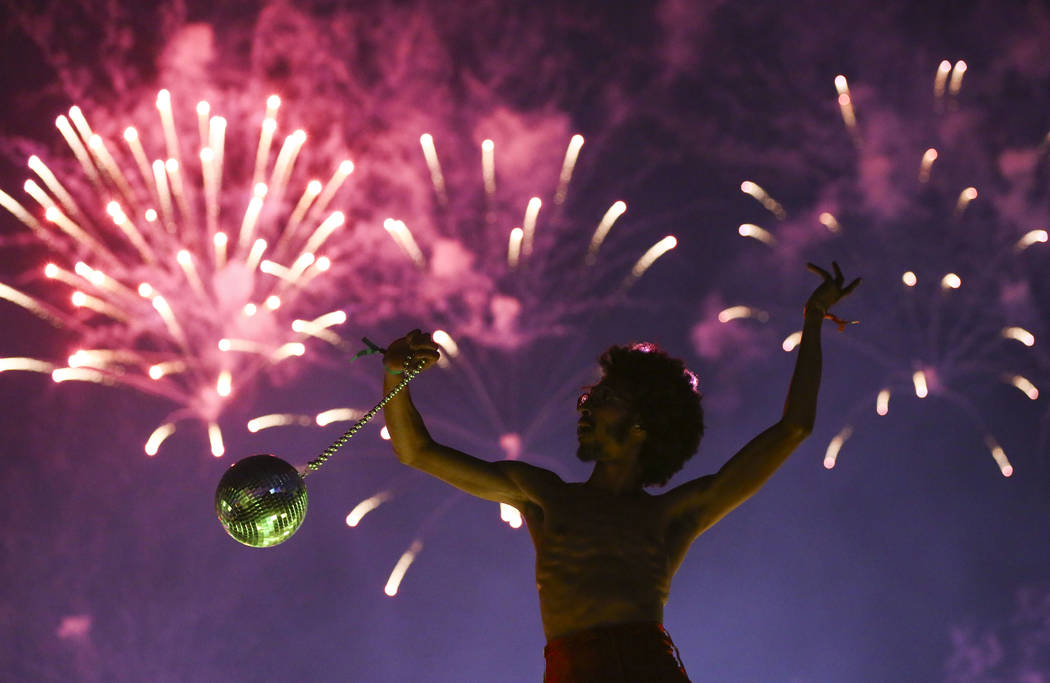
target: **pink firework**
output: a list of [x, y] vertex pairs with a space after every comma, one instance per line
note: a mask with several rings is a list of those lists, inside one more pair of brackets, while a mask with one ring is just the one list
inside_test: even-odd
[[[152, 456], [180, 419], [193, 418], [207, 425], [213, 456], [225, 452], [218, 420], [227, 404], [260, 373], [304, 355], [309, 347], [321, 343], [345, 346], [331, 328], [347, 321], [343, 310], [320, 311], [310, 296], [316, 279], [326, 277], [332, 261], [321, 253], [334, 232], [345, 223], [345, 214], [328, 208], [354, 167], [350, 160], [342, 161], [324, 182], [313, 178], [290, 199], [289, 180], [307, 137], [301, 129], [287, 133], [279, 144], [274, 143], [280, 97], [268, 98], [249, 175], [223, 172], [230, 152], [239, 153], [238, 145], [227, 145], [227, 123], [203, 100], [195, 106], [199, 141], [180, 140], [170, 93], [162, 89], [155, 100], [162, 140], [149, 139], [132, 126], [124, 128], [119, 146], [94, 130], [76, 105], [55, 122], [82, 171], [82, 178], [62, 179], [36, 154], [27, 161], [34, 176], [22, 188], [36, 206], [27, 207], [8, 193], [0, 193], [0, 202], [49, 248], [51, 260], [44, 266], [42, 294], [38, 296], [1, 284], [0, 296], [76, 334], [78, 346], [63, 363], [27, 358], [4, 358], [3, 369], [48, 372], [54, 381], [85, 381], [120, 384], [171, 400], [179, 406], [151, 435], [144, 449]], [[187, 146], [199, 150], [190, 158], [182, 152]]]
[[[51, 253], [38, 295], [0, 283], [0, 296], [77, 335], [78, 344], [64, 363], [32, 358], [6, 358], [0, 368], [49, 373], [54, 381], [86, 381], [120, 384], [169, 399], [179, 406], [151, 435], [144, 450], [152, 456], [183, 418], [204, 422], [215, 457], [225, 453], [218, 421], [223, 409], [261, 373], [273, 373], [315, 347], [326, 345], [346, 351], [350, 346], [331, 329], [348, 321], [340, 305], [352, 307], [357, 324], [368, 325], [402, 314], [443, 328], [450, 357], [457, 355], [452, 335], [491, 348], [515, 350], [540, 337], [562, 334], [574, 314], [610, 304], [676, 242], [672, 236], [660, 240], [621, 274], [620, 286], [601, 294], [599, 286], [614, 269], [597, 260], [602, 244], [627, 205], [616, 200], [597, 222], [585, 251], [579, 240], [559, 243], [570, 223], [560, 214], [583, 138], [572, 136], [550, 191], [554, 217], [545, 220], [539, 195], [520, 200], [498, 186], [493, 139], [481, 141], [479, 182], [460, 181], [467, 191], [451, 192], [431, 135], [419, 136], [424, 164], [406, 168], [406, 176], [429, 174], [431, 196], [404, 205], [424, 230], [418, 240], [405, 221], [390, 215], [382, 221], [385, 234], [373, 224], [383, 208], [332, 210], [355, 167], [348, 157], [334, 163], [326, 178], [310, 178], [303, 169], [319, 165], [302, 159], [308, 135], [302, 128], [281, 132], [278, 121], [281, 99], [273, 94], [251, 119], [256, 136], [227, 135], [227, 119], [214, 114], [208, 101], [197, 102], [193, 117], [175, 109], [170, 91], [161, 90], [156, 97], [154, 126], [124, 128], [117, 141], [94, 129], [76, 105], [55, 122], [82, 174], [61, 177], [37, 154], [27, 160], [33, 176], [23, 186], [32, 203], [2, 192], [0, 201]], [[486, 125], [513, 138], [519, 119], [497, 114]], [[391, 175], [389, 160], [374, 164], [366, 185], [372, 187]], [[338, 409], [316, 419], [318, 424], [354, 419], [358, 411]], [[518, 200], [523, 206], [519, 225], [503, 227]], [[253, 429], [289, 422], [283, 417], [252, 424]], [[571, 282], [573, 298], [558, 296]], [[452, 179], [468, 173], [452, 165]]]

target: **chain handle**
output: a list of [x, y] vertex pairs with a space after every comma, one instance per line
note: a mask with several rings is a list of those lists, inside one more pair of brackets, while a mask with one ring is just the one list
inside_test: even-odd
[[308, 463], [305, 470], [300, 476], [304, 477], [316, 470], [322, 465], [366, 424], [396, 395], [407, 386], [410, 381], [416, 377], [423, 368], [424, 362], [420, 361], [414, 364], [410, 354], [405, 360], [402, 373], [403, 379], [375, 406], [370, 410], [355, 424], [327, 448], [316, 458]]

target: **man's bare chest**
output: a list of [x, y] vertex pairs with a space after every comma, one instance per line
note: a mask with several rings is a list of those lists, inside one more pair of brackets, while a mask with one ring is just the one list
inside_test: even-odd
[[574, 556], [596, 558], [607, 557], [623, 558], [634, 556], [641, 560], [651, 561], [667, 554], [664, 525], [655, 506], [649, 500], [611, 501], [593, 497], [575, 497], [546, 502], [538, 519], [529, 520], [531, 533], [539, 555], [568, 553]]

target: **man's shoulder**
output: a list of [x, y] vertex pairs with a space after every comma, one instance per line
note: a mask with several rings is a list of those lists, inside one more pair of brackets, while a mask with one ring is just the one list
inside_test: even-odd
[[568, 485], [553, 471], [526, 462], [515, 460], [498, 461], [498, 465], [505, 475], [513, 481], [532, 498], [549, 495], [562, 489]]

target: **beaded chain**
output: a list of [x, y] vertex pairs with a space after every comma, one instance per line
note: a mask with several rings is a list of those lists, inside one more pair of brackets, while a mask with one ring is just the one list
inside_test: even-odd
[[405, 360], [402, 372], [403, 378], [380, 402], [369, 411], [355, 424], [351, 427], [316, 458], [308, 463], [302, 475], [304, 477], [316, 470], [353, 437], [356, 432], [366, 424], [397, 394], [421, 371], [424, 364], [423, 360], [413, 365], [413, 358], [410, 354]]

